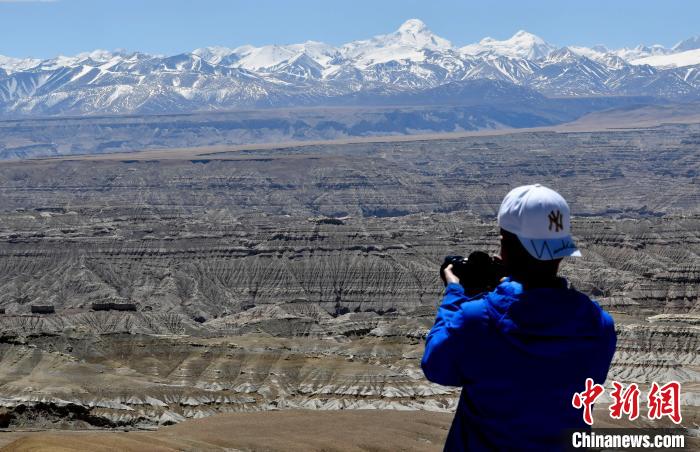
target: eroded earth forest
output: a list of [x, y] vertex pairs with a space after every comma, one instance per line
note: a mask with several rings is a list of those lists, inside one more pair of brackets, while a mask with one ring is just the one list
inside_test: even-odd
[[539, 182], [561, 191], [572, 207], [574, 233], [584, 257], [565, 262], [563, 271], [573, 285], [599, 301], [616, 319], [619, 343], [609, 378], [643, 385], [675, 379], [683, 383], [684, 422], [698, 423], [700, 368], [700, 125], [667, 125], [658, 127], [574, 133], [530, 132], [436, 140], [305, 146], [276, 149], [173, 153], [169, 158], [148, 158], [145, 154], [18, 161], [0, 163], [0, 309], [0, 427], [150, 428], [223, 412], [300, 408], [326, 409], [377, 408], [452, 411], [459, 391], [426, 382], [420, 368], [424, 337], [432, 325], [442, 286], [437, 272], [444, 255], [476, 250], [497, 251], [496, 211], [504, 194], [515, 185]]

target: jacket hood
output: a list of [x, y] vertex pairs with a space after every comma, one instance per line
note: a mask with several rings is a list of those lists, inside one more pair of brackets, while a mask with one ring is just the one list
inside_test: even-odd
[[597, 337], [603, 334], [606, 324], [602, 309], [586, 295], [568, 287], [568, 283], [562, 279], [562, 288], [540, 288], [525, 290], [521, 284], [507, 278], [485, 297], [487, 304], [497, 322], [497, 328], [504, 333], [516, 337], [543, 337], [569, 337], [574, 338]]

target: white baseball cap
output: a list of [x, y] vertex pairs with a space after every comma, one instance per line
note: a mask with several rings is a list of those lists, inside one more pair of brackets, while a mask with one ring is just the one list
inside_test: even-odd
[[498, 213], [498, 223], [501, 228], [516, 235], [529, 254], [539, 260], [552, 260], [570, 256], [581, 256], [580, 252], [575, 245], [571, 236], [570, 227], [570, 209], [564, 198], [557, 192], [539, 184], [516, 187], [505, 196]]

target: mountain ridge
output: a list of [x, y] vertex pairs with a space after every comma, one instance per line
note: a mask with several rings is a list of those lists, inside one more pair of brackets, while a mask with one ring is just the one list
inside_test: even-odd
[[170, 113], [298, 106], [331, 106], [344, 104], [348, 98], [367, 99], [369, 95], [392, 96], [401, 104], [428, 98], [426, 94], [438, 87], [459, 82], [485, 79], [531, 89], [549, 97], [648, 96], [670, 101], [693, 101], [700, 98], [700, 50], [692, 48], [698, 44], [698, 38], [689, 38], [670, 49], [660, 46], [612, 50], [602, 47], [555, 46], [522, 29], [506, 40], [484, 38], [478, 43], [459, 47], [435, 34], [419, 19], [409, 19], [392, 33], [352, 42], [336, 47], [318, 41], [307, 41], [302, 44], [201, 48], [175, 55], [163, 56], [134, 52], [97, 50], [72, 56], [60, 56], [43, 60], [0, 57], [0, 117]]

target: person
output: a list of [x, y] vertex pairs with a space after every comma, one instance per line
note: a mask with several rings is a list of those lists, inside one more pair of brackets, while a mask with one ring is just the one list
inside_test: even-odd
[[441, 385], [463, 387], [456, 413], [445, 444], [445, 451], [476, 450], [527, 450], [546, 451], [565, 449], [566, 429], [585, 428], [582, 412], [572, 406], [573, 395], [584, 390], [587, 377], [602, 385], [605, 380], [616, 347], [616, 334], [611, 316], [587, 296], [571, 287], [567, 280], [557, 275], [562, 257], [581, 255], [570, 234], [570, 209], [563, 197], [549, 188], [536, 184], [515, 188], [505, 196], [498, 213], [501, 247], [500, 258], [507, 274], [493, 290], [468, 298], [449, 265], [443, 270], [447, 285], [434, 325], [427, 337], [421, 365], [427, 379]]

